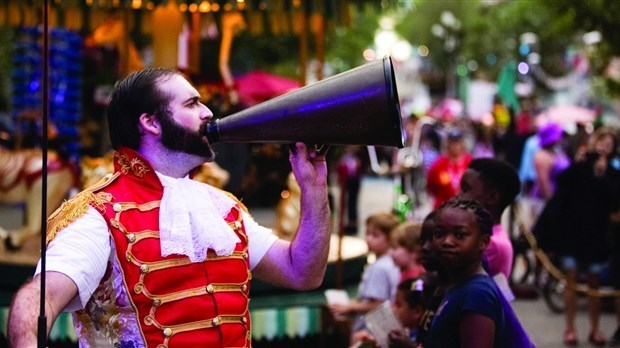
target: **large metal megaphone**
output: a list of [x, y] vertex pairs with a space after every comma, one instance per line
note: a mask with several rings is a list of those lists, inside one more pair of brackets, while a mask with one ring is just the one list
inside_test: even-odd
[[209, 122], [206, 128], [206, 136], [211, 143], [224, 142], [235, 143], [291, 143], [299, 141], [309, 144], [352, 145], [375, 145], [403, 147], [403, 134], [397, 90], [392, 63], [388, 56], [299, 89], [225, 117]]

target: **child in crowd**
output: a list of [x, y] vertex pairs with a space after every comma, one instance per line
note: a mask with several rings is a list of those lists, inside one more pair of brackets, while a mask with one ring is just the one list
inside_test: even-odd
[[433, 163], [428, 172], [426, 188], [428, 192], [433, 199], [433, 207], [436, 209], [445, 201], [455, 196], [458, 192], [461, 178], [468, 165], [472, 158], [467, 151], [462, 132], [457, 128], [453, 128], [447, 131], [447, 137], [445, 154], [443, 154]]
[[388, 337], [390, 348], [402, 348], [417, 347], [417, 332], [421, 322], [422, 317], [425, 312], [428, 293], [422, 278], [413, 279], [409, 278], [402, 281], [398, 285], [395, 299], [393, 307], [396, 314], [405, 329], [406, 330], [395, 330], [390, 332]]
[[432, 325], [424, 344], [424, 348], [443, 347], [534, 347], [518, 320], [510, 305], [505, 299], [495, 283], [488, 275], [482, 266], [483, 253], [490, 241], [493, 223], [490, 214], [476, 201], [462, 199], [458, 197], [445, 202], [437, 212], [434, 219], [435, 225], [431, 244], [441, 267], [439, 271], [444, 273], [447, 287], [443, 298], [433, 320]]
[[[429, 294], [424, 282], [423, 278], [409, 278], [400, 282], [398, 286], [392, 307], [396, 316], [402, 324], [403, 329], [393, 330], [388, 334], [389, 344], [389, 348], [413, 348], [418, 347], [416, 339], [419, 326], [423, 315], [425, 311], [426, 299]], [[362, 331], [356, 336], [358, 343], [352, 346], [357, 348], [376, 347], [378, 344], [374, 336], [368, 331]]]
[[392, 246], [391, 255], [396, 265], [400, 268], [401, 274], [401, 281], [411, 278], [416, 278], [425, 271], [419, 260], [421, 247], [420, 242], [421, 225], [411, 222], [404, 222], [397, 226], [391, 234], [391, 242]]
[[390, 240], [391, 231], [400, 223], [399, 218], [394, 213], [374, 213], [366, 219], [366, 232], [365, 237], [369, 251], [376, 256], [376, 261], [365, 268], [358, 290], [358, 297], [345, 305], [337, 304], [330, 305], [329, 308], [335, 318], [342, 317], [354, 317], [352, 331], [353, 335], [365, 327], [361, 316], [380, 305], [385, 301], [393, 299], [400, 277], [400, 270], [395, 264], [389, 252], [391, 247]]
[[424, 280], [424, 290], [427, 295], [426, 298], [425, 310], [422, 316], [416, 337], [417, 343], [424, 347], [425, 339], [430, 329], [436, 311], [443, 297], [446, 280], [440, 277], [445, 277], [445, 272], [441, 272], [437, 256], [432, 246], [432, 238], [435, 227], [435, 223], [434, 219], [437, 211], [431, 211], [425, 218], [422, 224], [420, 240], [421, 247], [420, 260], [426, 271], [420, 278]]
[[513, 202], [520, 191], [520, 182], [517, 171], [508, 162], [490, 158], [479, 158], [470, 162], [461, 180], [458, 196], [464, 199], [475, 200], [487, 210], [491, 215], [493, 226], [489, 245], [484, 253], [488, 268], [489, 276], [494, 276], [501, 272], [509, 280], [511, 276], [514, 251], [510, 237], [501, 224], [501, 217], [504, 210]]

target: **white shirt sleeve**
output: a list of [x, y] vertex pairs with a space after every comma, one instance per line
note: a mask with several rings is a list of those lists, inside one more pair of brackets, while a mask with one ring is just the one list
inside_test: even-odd
[[249, 241], [250, 269], [254, 269], [273, 244], [278, 238], [277, 236], [272, 233], [272, 230], [258, 224], [249, 214], [242, 210], [242, 216], [245, 229]]
[[[82, 310], [98, 286], [105, 273], [111, 251], [110, 238], [107, 224], [101, 215], [94, 208], [89, 207], [86, 214], [76, 220], [64, 229], [60, 231], [57, 235], [49, 244], [46, 251], [46, 271], [52, 271], [64, 274], [73, 280], [78, 289], [78, 294], [67, 306], [64, 311]], [[40, 261], [34, 274], [40, 273]]]

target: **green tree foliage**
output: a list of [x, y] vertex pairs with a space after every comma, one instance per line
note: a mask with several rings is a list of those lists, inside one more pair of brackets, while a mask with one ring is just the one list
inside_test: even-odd
[[[449, 59], [456, 59], [461, 62], [474, 61], [478, 63], [479, 69], [491, 78], [495, 78], [504, 62], [518, 58], [519, 36], [526, 32], [534, 32], [539, 36], [540, 44], [537, 48], [546, 59], [544, 63], [554, 70], [560, 66], [559, 61], [565, 48], [571, 41], [572, 37], [566, 35], [566, 28], [571, 16], [556, 16], [551, 9], [545, 6], [546, 1], [529, 0], [527, 1], [508, 1], [491, 4], [475, 1], [418, 1], [414, 10], [406, 16], [397, 29], [415, 45], [427, 45], [430, 50], [429, 57], [441, 67], [446, 67]], [[444, 38], [433, 36], [431, 29], [434, 25], [441, 24], [441, 14], [445, 11], [451, 11], [461, 24], [457, 34], [458, 40], [457, 55], [450, 56], [444, 49]]]
[[[571, 67], [566, 60], [566, 48], [573, 47], [588, 52], [595, 75], [601, 76], [610, 59], [620, 54], [620, 1], [612, 0], [521, 0], [489, 2], [460, 0], [450, 1], [419, 0], [415, 1], [411, 11], [405, 13], [396, 29], [414, 45], [426, 45], [430, 49], [429, 57], [435, 65], [445, 70], [453, 59], [460, 63], [474, 61], [478, 63], [479, 70], [491, 79], [495, 79], [505, 61], [524, 59], [519, 53], [520, 35], [527, 32], [536, 33], [539, 42], [534, 49], [538, 51], [542, 57], [541, 64], [544, 70], [553, 75], [564, 75]], [[458, 33], [459, 43], [456, 54], [449, 54], [443, 48], [444, 40], [432, 34], [432, 25], [441, 23], [441, 14], [445, 11], [451, 11], [462, 24]], [[584, 48], [583, 34], [595, 30], [602, 34], [602, 41], [594, 47]], [[606, 86], [617, 89], [620, 96], [620, 83], [607, 80]], [[486, 59], [490, 57], [496, 57], [497, 61]]]
[[360, 6], [350, 6], [351, 20], [350, 26], [340, 26], [335, 28], [329, 32], [326, 38], [326, 60], [333, 68], [335, 73], [345, 71], [360, 65], [364, 62], [362, 54], [365, 48], [371, 48], [374, 42], [374, 36], [378, 27], [378, 22], [381, 15], [381, 10], [375, 6], [368, 4]]
[[[358, 66], [364, 63], [363, 53], [364, 49], [372, 47], [375, 33], [378, 27], [378, 21], [382, 13], [382, 7], [372, 2], [363, 2], [358, 4], [354, 3], [349, 5], [351, 23], [347, 25], [340, 24], [336, 25], [328, 21], [325, 39], [325, 59], [332, 69], [333, 74], [339, 73]], [[230, 64], [235, 67], [235, 73], [241, 73], [256, 69], [267, 70], [277, 74], [294, 78], [299, 76], [299, 50], [300, 41], [298, 36], [292, 35], [275, 35], [267, 34], [256, 36], [244, 32], [235, 38], [233, 59]], [[316, 38], [313, 33], [309, 33], [308, 42], [308, 59], [316, 58]]]
[[293, 35], [275, 35], [269, 34], [254, 36], [247, 32], [243, 32], [235, 39], [231, 64], [235, 69], [235, 73], [239, 74], [246, 73], [252, 70], [261, 70], [270, 71], [276, 74], [293, 78], [299, 77], [299, 38]]
[[406, 39], [415, 46], [426, 45], [429, 49], [429, 53], [428, 58], [438, 66], [445, 70], [451, 64], [450, 60], [457, 58], [449, 55], [444, 48], [444, 39], [433, 35], [432, 31], [433, 25], [441, 25], [441, 14], [447, 11], [451, 12], [461, 23], [461, 28], [455, 32], [458, 42], [455, 53], [458, 53], [462, 48], [462, 41], [465, 31], [463, 27], [464, 20], [471, 17], [472, 11], [472, 3], [464, 1], [425, 1], [415, 1], [416, 6], [408, 13], [401, 14], [399, 23], [395, 29]]
[[588, 50], [590, 61], [595, 77], [595, 87], [598, 93], [604, 93], [616, 98], [620, 96], [620, 81], [605, 77], [605, 70], [612, 58], [620, 56], [620, 14], [620, 2], [615, 0], [590, 0], [586, 1], [572, 0], [544, 2], [544, 6], [559, 17], [567, 19], [566, 28], [568, 32], [579, 34], [594, 31], [600, 32], [602, 40]]

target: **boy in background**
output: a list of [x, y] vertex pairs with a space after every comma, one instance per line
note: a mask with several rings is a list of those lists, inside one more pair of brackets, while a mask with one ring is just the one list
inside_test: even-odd
[[346, 305], [334, 304], [328, 306], [334, 318], [344, 317], [353, 318], [352, 335], [364, 329], [362, 316], [383, 303], [384, 301], [393, 299], [400, 277], [400, 270], [395, 264], [389, 252], [391, 247], [390, 240], [390, 234], [400, 222], [395, 214], [379, 212], [370, 216], [366, 220], [366, 231], [365, 238], [370, 253], [376, 255], [376, 261], [368, 265], [364, 271], [358, 289], [357, 298], [352, 300]]
[[391, 255], [396, 265], [400, 268], [401, 274], [400, 278], [401, 282], [407, 279], [416, 278], [426, 271], [420, 262], [421, 241], [420, 243], [421, 225], [419, 224], [407, 221], [400, 224], [391, 232], [391, 240], [392, 248]]
[[513, 202], [520, 191], [520, 181], [516, 170], [508, 162], [490, 158], [480, 158], [474, 160], [470, 163], [461, 180], [459, 197], [463, 199], [474, 200], [483, 206], [490, 214], [493, 222], [492, 235], [488, 246], [484, 253], [488, 267], [488, 271], [491, 278], [501, 272], [509, 281], [512, 270], [513, 256], [514, 252], [511, 240], [507, 232], [501, 224], [501, 217], [504, 210]]

